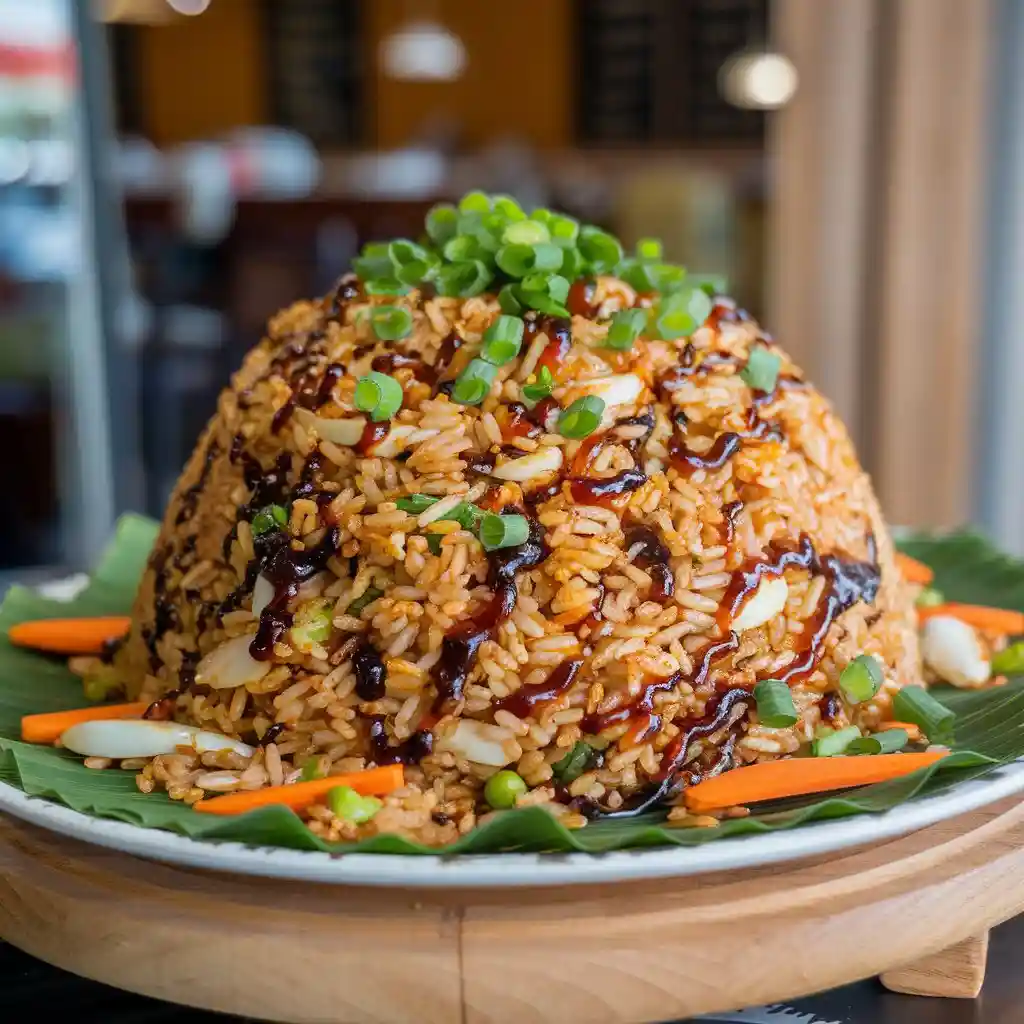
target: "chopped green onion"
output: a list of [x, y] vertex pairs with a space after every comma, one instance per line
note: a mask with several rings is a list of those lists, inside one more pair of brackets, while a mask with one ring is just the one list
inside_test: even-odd
[[377, 338], [387, 341], [392, 341], [404, 338], [411, 332], [413, 319], [409, 310], [403, 307], [385, 305], [376, 307], [370, 313], [370, 325]]
[[640, 336], [646, 326], [647, 320], [647, 312], [642, 309], [620, 310], [613, 315], [606, 339], [606, 346], [623, 351], [631, 349], [635, 340]]
[[388, 254], [393, 266], [397, 268], [413, 262], [428, 260], [429, 254], [425, 248], [407, 239], [396, 239], [388, 244]]
[[251, 531], [254, 536], [260, 536], [264, 534], [285, 527], [288, 522], [288, 511], [280, 505], [272, 504], [262, 508], [254, 515], [250, 524]]
[[478, 259], [470, 259], [451, 263], [440, 266], [436, 273], [436, 282], [438, 291], [442, 296], [468, 298], [479, 294], [484, 291], [494, 276], [484, 263]]
[[109, 665], [105, 667], [107, 671], [85, 677], [83, 681], [83, 692], [86, 699], [91, 702], [100, 702], [108, 699], [114, 694], [122, 691], [122, 683], [110, 669]]
[[498, 296], [499, 305], [503, 312], [510, 315], [520, 315], [524, 310], [524, 306], [519, 300], [516, 295], [516, 286], [512, 284], [506, 284], [501, 289]]
[[762, 346], [757, 346], [750, 350], [747, 362], [740, 372], [740, 376], [747, 385], [753, 390], [770, 394], [775, 389], [781, 364], [781, 359], [779, 355]]
[[[673, 295], [679, 292], [686, 286], [695, 289], [700, 287], [688, 275], [684, 267], [673, 264], [663, 264], [648, 264], [648, 271], [653, 277], [655, 289], [665, 295]], [[699, 308], [695, 311], [701, 323], [712, 309], [712, 304], [708, 303], [706, 312], [701, 314]]]
[[558, 270], [560, 276], [570, 281], [582, 276], [584, 267], [584, 261], [577, 248], [571, 247], [567, 247], [563, 249], [563, 257], [561, 265]]
[[917, 607], [933, 607], [941, 605], [945, 603], [945, 597], [942, 592], [934, 588], [924, 586], [917, 596], [915, 603]]
[[383, 802], [378, 798], [370, 796], [361, 796], [350, 786], [338, 786], [329, 791], [327, 799], [328, 805], [332, 813], [337, 817], [349, 823], [359, 825], [370, 821], [379, 811], [383, 806]]
[[656, 290], [656, 281], [650, 267], [637, 260], [629, 259], [622, 262], [616, 269], [616, 275], [637, 292], [644, 293]]
[[373, 422], [381, 422], [391, 419], [401, 407], [403, 396], [402, 386], [393, 378], [377, 371], [372, 371], [357, 382], [354, 394], [354, 403], [357, 409], [367, 413]]
[[443, 247], [443, 257], [450, 262], [459, 262], [474, 259], [483, 255], [482, 249], [475, 236], [468, 235], [458, 235], [449, 240]]
[[479, 538], [485, 550], [491, 551], [503, 548], [519, 546], [527, 541], [529, 534], [529, 521], [526, 517], [516, 514], [503, 515], [485, 514], [479, 524]]
[[623, 255], [621, 244], [615, 237], [593, 226], [581, 227], [578, 242], [578, 246], [581, 254], [595, 274], [611, 273], [621, 260]]
[[526, 215], [519, 203], [512, 197], [505, 195], [497, 195], [491, 198], [494, 212], [501, 215], [504, 220], [510, 222], [520, 222], [526, 220]]
[[852, 703], [862, 703], [871, 699], [876, 695], [884, 682], [884, 678], [880, 664], [874, 656], [862, 654], [853, 659], [842, 671], [839, 683], [845, 697]]
[[955, 713], [935, 699], [922, 685], [910, 685], [898, 690], [893, 699], [893, 713], [896, 720], [909, 722], [917, 725], [932, 743], [948, 744], [952, 741]]
[[300, 777], [302, 781], [310, 781], [324, 777], [320, 767], [320, 762], [318, 757], [310, 757], [305, 760], [302, 766]]
[[653, 238], [641, 238], [636, 245], [636, 254], [638, 259], [651, 262], [657, 262], [661, 260], [663, 251], [661, 241]]
[[399, 296], [408, 294], [410, 288], [392, 276], [369, 279], [364, 282], [364, 289], [369, 296]]
[[997, 675], [1016, 676], [1024, 674], [1024, 642], [1017, 642], [994, 654], [991, 660], [992, 674]]
[[726, 294], [728, 290], [728, 283], [727, 279], [724, 275], [716, 274], [706, 274], [702, 275], [690, 275], [690, 283], [697, 287], [701, 288], [707, 295], [713, 299], [717, 296]]
[[491, 211], [492, 207], [491, 198], [481, 191], [473, 191], [465, 195], [460, 201], [458, 205], [459, 211], [463, 213], [486, 213]]
[[487, 396], [497, 373], [497, 367], [482, 359], [477, 358], [470, 362], [457, 379], [451, 394], [452, 401], [464, 405], [479, 405]]
[[510, 245], [520, 245], [531, 247], [536, 244], [549, 242], [551, 235], [546, 225], [534, 220], [522, 220], [507, 225], [502, 236], [503, 242]]
[[551, 240], [565, 248], [575, 246], [580, 232], [580, 224], [575, 220], [568, 216], [552, 214], [547, 224], [551, 236]]
[[397, 499], [396, 504], [398, 509], [417, 516], [436, 503], [439, 499], [422, 494], [418, 493]]
[[582, 439], [594, 432], [600, 424], [605, 408], [605, 400], [593, 395], [587, 395], [577, 399], [561, 412], [558, 420], [557, 429], [562, 436], [571, 439]]
[[843, 729], [823, 732], [812, 742], [812, 750], [813, 756], [820, 757], [834, 756], [844, 754], [851, 743], [860, 737], [860, 730], [855, 726], [850, 726]]
[[434, 533], [427, 533], [425, 535], [430, 553], [436, 556], [440, 555], [443, 538], [444, 534]]
[[435, 205], [426, 215], [425, 223], [427, 234], [435, 245], [441, 246], [456, 234], [457, 228], [458, 213], [453, 205], [444, 203]]
[[345, 611], [347, 615], [358, 617], [364, 609], [382, 596], [384, 591], [370, 585], [362, 595], [351, 602]]
[[389, 253], [389, 247], [387, 243], [375, 243], [365, 245], [360, 255], [352, 260], [352, 268], [363, 281], [392, 276], [393, 265]]
[[847, 754], [868, 755], [893, 753], [903, 750], [909, 741], [909, 735], [906, 730], [895, 728], [867, 736], [858, 738], [849, 744], [846, 750]]
[[577, 741], [569, 752], [563, 758], [551, 765], [555, 778], [563, 784], [567, 785], [575, 780], [592, 766], [598, 760], [598, 751], [584, 741]]
[[536, 375], [536, 379], [534, 383], [524, 385], [521, 389], [522, 395], [527, 402], [534, 404], [546, 398], [551, 394], [554, 384], [550, 369], [546, 366], [541, 366]]
[[546, 208], [540, 207], [534, 209], [529, 215], [529, 219], [548, 225], [551, 220], [555, 215]]
[[317, 599], [302, 606], [297, 613], [290, 631], [293, 644], [301, 652], [308, 652], [315, 646], [321, 645], [329, 639], [333, 628], [331, 603], [323, 599]]
[[[558, 246], [549, 242], [541, 242], [532, 245], [520, 244], [506, 244], [497, 251], [495, 260], [499, 268], [511, 277], [522, 278], [534, 272], [558, 271], [563, 262], [563, 250]], [[522, 222], [528, 224], [533, 222]]]
[[758, 682], [754, 688], [754, 696], [757, 706], [758, 717], [761, 723], [770, 728], [782, 728], [794, 725], [798, 717], [790, 688], [786, 683], [776, 679], [767, 679]]
[[484, 788], [484, 796], [487, 803], [494, 809], [508, 809], [514, 807], [519, 797], [525, 794], [528, 790], [527, 784], [516, 772], [509, 770], [502, 770], [491, 776], [487, 781]]
[[438, 517], [438, 521], [456, 521], [465, 529], [475, 532], [480, 521], [487, 513], [474, 504], [467, 502], [461, 502], [448, 512]]
[[712, 300], [700, 289], [691, 289], [672, 293], [664, 298], [659, 306], [655, 324], [660, 337], [666, 340], [671, 340], [692, 334], [704, 322], [712, 308]]
[[524, 322], [521, 318], [502, 314], [485, 330], [481, 351], [481, 358], [496, 366], [501, 366], [515, 358], [519, 354], [525, 329]]

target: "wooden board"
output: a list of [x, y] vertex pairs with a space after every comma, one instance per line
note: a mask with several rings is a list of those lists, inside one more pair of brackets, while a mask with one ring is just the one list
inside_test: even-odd
[[[654, 882], [550, 889], [457, 891], [391, 890], [281, 882], [174, 868], [82, 844], [0, 817], [0, 937], [59, 967], [146, 995], [259, 1018], [293, 1022], [454, 1022], [498, 1024], [579, 1021], [634, 1024], [788, 999], [890, 970], [894, 986], [933, 993], [926, 969], [911, 977], [894, 969], [924, 960], [1024, 910], [1024, 802], [1008, 801], [872, 848], [769, 868]], [[977, 943], [963, 948], [978, 980], [982, 958]]]

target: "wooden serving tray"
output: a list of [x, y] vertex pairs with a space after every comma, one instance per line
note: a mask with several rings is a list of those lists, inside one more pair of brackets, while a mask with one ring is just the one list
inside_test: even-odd
[[786, 865], [687, 878], [579, 887], [460, 891], [381, 889], [284, 882], [170, 867], [71, 840], [0, 816], [0, 937], [42, 960], [87, 977], [168, 1001], [294, 1024], [309, 1022], [423, 1022], [485, 1024], [580, 1021], [637, 1024], [785, 1000], [878, 974], [891, 989], [933, 995], [974, 996], [982, 984], [988, 928], [1024, 910], [1024, 803], [1014, 798], [884, 844]]

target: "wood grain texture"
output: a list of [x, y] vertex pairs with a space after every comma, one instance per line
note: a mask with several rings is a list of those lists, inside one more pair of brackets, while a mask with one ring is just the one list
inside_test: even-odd
[[974, 998], [980, 993], [985, 977], [989, 939], [988, 931], [980, 935], [971, 937], [939, 953], [908, 965], [884, 972], [880, 976], [881, 983], [892, 991], [909, 994], [951, 998]]
[[179, 869], [88, 846], [0, 817], [0, 937], [59, 967], [141, 993], [187, 1004], [286, 1022], [456, 1022], [468, 1024], [553, 1024], [570, 1020], [633, 1024], [788, 999], [880, 973], [895, 964], [919, 962], [1024, 910], [1024, 803], [1006, 802], [876, 847], [770, 868], [640, 883], [533, 890], [405, 891], [290, 883]]

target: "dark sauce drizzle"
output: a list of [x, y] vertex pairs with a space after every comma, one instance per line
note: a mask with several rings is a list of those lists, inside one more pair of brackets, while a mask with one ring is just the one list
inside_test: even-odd
[[417, 764], [425, 757], [433, 752], [433, 736], [428, 730], [417, 731], [408, 739], [396, 745], [389, 745], [384, 715], [372, 716], [369, 732], [370, 757], [378, 765], [398, 764], [413, 765]]
[[577, 678], [585, 660], [573, 657], [560, 663], [543, 682], [523, 686], [514, 693], [493, 703], [495, 710], [506, 710], [521, 718], [528, 717], [535, 708], [557, 699], [569, 690]]
[[675, 580], [669, 562], [670, 554], [667, 548], [657, 536], [651, 528], [639, 526], [626, 531], [624, 545], [627, 552], [638, 544], [642, 546], [632, 561], [640, 568], [648, 572], [652, 579], [650, 599], [664, 603], [674, 595]]

